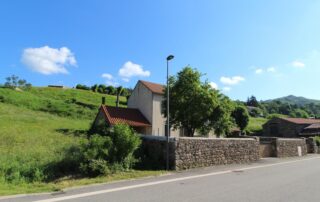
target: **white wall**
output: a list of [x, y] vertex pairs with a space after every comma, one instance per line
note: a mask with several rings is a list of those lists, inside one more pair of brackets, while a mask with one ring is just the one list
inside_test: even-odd
[[152, 107], [153, 109], [152, 100], [152, 92], [142, 84], [140, 83], [142, 82], [138, 82], [133, 91], [131, 96], [129, 97], [128, 104], [128, 108], [136, 108], [140, 110], [141, 112], [150, 123], [152, 124], [152, 118], [153, 120], [152, 113]]

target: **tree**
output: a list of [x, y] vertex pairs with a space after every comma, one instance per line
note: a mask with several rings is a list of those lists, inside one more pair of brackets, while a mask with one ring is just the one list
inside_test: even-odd
[[246, 102], [247, 106], [258, 107], [259, 107], [259, 103], [256, 98], [255, 96], [251, 96], [251, 97], [247, 99], [247, 104]]
[[107, 89], [106, 85], [102, 84], [101, 83], [98, 87], [98, 92], [101, 93], [105, 93], [106, 91], [106, 87]]
[[232, 117], [234, 118], [236, 123], [239, 128], [240, 128], [241, 132], [246, 128], [249, 122], [249, 116], [248, 112], [246, 108], [242, 106], [237, 106], [232, 113]]
[[[221, 110], [218, 109], [220, 102], [218, 96], [218, 91], [212, 89], [208, 82], [201, 82], [200, 77], [202, 76], [200, 72], [190, 67], [186, 67], [179, 72], [176, 77], [170, 77], [169, 81], [170, 99], [170, 124], [174, 129], [183, 128], [186, 132], [186, 136], [193, 137], [195, 130], [199, 130], [206, 131], [213, 128], [213, 126], [217, 126], [216, 122], [221, 121], [220, 117], [221, 117], [223, 107], [221, 106]], [[166, 118], [167, 116], [167, 98], [166, 95], [162, 103], [162, 112]], [[168, 87], [165, 87], [165, 96], [168, 89]], [[214, 115], [217, 116], [213, 118], [214, 113], [218, 113]]]
[[220, 136], [224, 136], [228, 135], [233, 124], [231, 116], [231, 114], [234, 109], [234, 103], [227, 97], [221, 94], [219, 94], [218, 99], [219, 103], [217, 107], [214, 110], [211, 116], [211, 120], [210, 120], [213, 130], [214, 128], [215, 133], [218, 137]]
[[115, 95], [116, 90], [115, 87], [111, 86], [108, 86], [106, 89], [106, 93], [110, 95]]
[[309, 118], [309, 114], [305, 111], [301, 109], [296, 109], [290, 113], [290, 117], [299, 118]]
[[91, 88], [85, 85], [79, 84], [77, 84], [76, 87], [76, 89], [86, 90], [90, 90]]
[[117, 94], [116, 105], [118, 108], [119, 104], [119, 98], [123, 91], [123, 87], [122, 86], [118, 86], [120, 87], [117, 87], [117, 92], [116, 96]]
[[93, 92], [97, 92], [98, 90], [98, 84], [96, 84], [92, 86], [91, 89]]
[[11, 76], [6, 78], [6, 83], [3, 85], [7, 88], [15, 89], [18, 88], [25, 89], [29, 89], [33, 86], [29, 83], [26, 83], [28, 82], [24, 79], [19, 79], [19, 77], [17, 76], [13, 75]]

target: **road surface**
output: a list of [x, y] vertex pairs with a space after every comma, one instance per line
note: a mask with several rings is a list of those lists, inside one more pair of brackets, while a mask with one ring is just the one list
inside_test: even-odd
[[183, 202], [194, 201], [201, 202], [203, 201], [230, 202], [309, 202], [320, 201], [320, 155], [309, 155], [309, 157], [284, 159], [264, 159], [256, 163], [248, 165], [241, 165], [221, 166], [210, 168], [198, 169], [175, 173], [164, 176], [137, 180], [125, 181], [66, 190], [65, 192], [51, 194], [29, 195], [10, 198], [1, 198], [0, 202], [9, 201], [15, 202], [26, 201], [52, 202], [56, 201], [76, 202], [104, 202], [108, 201], [131, 202]]

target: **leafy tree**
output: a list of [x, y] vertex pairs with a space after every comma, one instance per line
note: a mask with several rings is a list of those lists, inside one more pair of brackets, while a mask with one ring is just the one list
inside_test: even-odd
[[111, 86], [108, 86], [106, 89], [106, 93], [110, 95], [115, 95], [116, 94], [116, 90], [115, 87]]
[[101, 93], [105, 93], [106, 92], [106, 88], [107, 88], [104, 84], [100, 84], [98, 87], [98, 92]]
[[[170, 124], [174, 129], [183, 128], [186, 132], [185, 136], [193, 136], [196, 129], [197, 130], [207, 131], [213, 128], [213, 126], [217, 125], [216, 122], [221, 121], [220, 117], [223, 117], [221, 112], [223, 108], [221, 105], [221, 110], [218, 110], [219, 104], [220, 104], [218, 91], [212, 89], [208, 82], [201, 82], [200, 77], [201, 77], [201, 73], [195, 69], [193, 69], [190, 67], [185, 67], [174, 77], [170, 77], [169, 81], [170, 99]], [[166, 118], [167, 116], [167, 99], [166, 95], [164, 100], [162, 103], [162, 112]], [[166, 87], [165, 92], [169, 89]]]
[[96, 84], [92, 86], [91, 89], [93, 92], [97, 92], [98, 90], [98, 84]]
[[305, 111], [301, 109], [296, 109], [290, 113], [290, 117], [299, 118], [309, 118], [309, 114]]
[[76, 87], [76, 89], [86, 90], [90, 90], [91, 88], [85, 85], [79, 84], [77, 84]]
[[14, 75], [11, 76], [6, 78], [6, 84], [5, 82], [4, 87], [14, 89], [18, 88], [25, 89], [29, 89], [33, 86], [29, 83], [26, 83], [28, 82], [24, 79], [19, 79], [19, 77]]
[[229, 134], [233, 124], [231, 116], [231, 114], [234, 108], [234, 103], [227, 97], [219, 93], [218, 98], [219, 103], [218, 105], [214, 110], [211, 116], [210, 122], [211, 122], [212, 127], [214, 130], [216, 135], [219, 136], [225, 136]]
[[240, 129], [242, 131], [246, 128], [249, 122], [249, 116], [248, 112], [246, 108], [242, 106], [237, 106], [232, 113], [232, 117], [234, 118], [237, 125]]
[[255, 96], [251, 96], [251, 97], [247, 99], [247, 104], [246, 102], [247, 106], [258, 107], [259, 106], [259, 102], [257, 100]]

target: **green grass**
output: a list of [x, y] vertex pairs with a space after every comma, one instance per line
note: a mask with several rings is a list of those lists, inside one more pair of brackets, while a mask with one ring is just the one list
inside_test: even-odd
[[[92, 119], [96, 114], [99, 107], [101, 103], [101, 97], [104, 96], [106, 97], [106, 104], [111, 106], [115, 106], [116, 102], [116, 96], [106, 95], [101, 94], [83, 90], [71, 89], [43, 88], [36, 87], [31, 89], [27, 91], [18, 91], [5, 88], [0, 88], [0, 102], [1, 102], [37, 111], [42, 111], [64, 117], [68, 117], [80, 119]], [[126, 97], [120, 97], [120, 106], [125, 107], [126, 101]]]
[[50, 192], [59, 191], [68, 188], [88, 185], [92, 184], [105, 183], [109, 183], [115, 181], [132, 179], [146, 177], [163, 175], [167, 173], [166, 171], [146, 171], [132, 170], [132, 171], [117, 173], [112, 175], [93, 178], [78, 178], [80, 179], [72, 178], [66, 178], [60, 179], [55, 182], [47, 183], [32, 183], [10, 184], [0, 184], [0, 196], [12, 195], [17, 194], [37, 193], [44, 192]]
[[247, 125], [247, 130], [251, 133], [256, 133], [262, 131], [262, 125], [268, 121], [268, 119], [259, 117], [259, 118], [250, 117], [248, 127]]
[[[55, 182], [43, 183], [43, 171], [50, 165], [61, 161], [64, 157], [64, 150], [78, 145], [94, 119], [100, 105], [102, 95], [88, 91], [71, 89], [39, 88], [33, 88], [28, 91], [17, 91], [9, 89], [0, 88], [0, 195], [52, 191], [71, 186], [75, 186], [108, 181], [113, 180], [157, 174], [152, 172], [137, 171], [110, 176], [88, 179], [65, 179]], [[107, 95], [106, 98], [106, 104], [115, 106], [116, 97]], [[126, 99], [121, 97], [122, 106], [124, 106]], [[32, 179], [40, 179], [30, 181], [27, 176], [31, 176]]]

